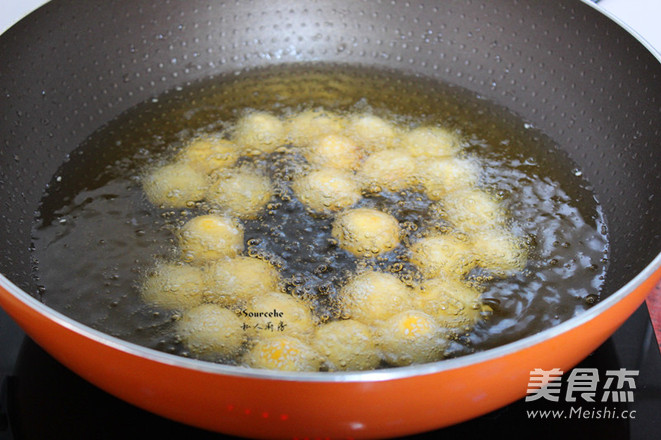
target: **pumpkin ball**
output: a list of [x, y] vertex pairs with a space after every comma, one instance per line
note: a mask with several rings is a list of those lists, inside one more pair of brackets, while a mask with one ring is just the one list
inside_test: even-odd
[[288, 118], [285, 123], [288, 141], [294, 145], [300, 147], [307, 147], [316, 139], [328, 135], [341, 133], [344, 128], [344, 122], [342, 117], [330, 111], [312, 110], [307, 110], [293, 115]]
[[195, 217], [187, 222], [180, 230], [178, 234], [179, 247], [184, 261], [199, 264], [220, 259], [226, 257], [232, 257], [244, 250], [244, 238], [243, 227], [233, 219], [213, 214], [209, 214]]
[[454, 155], [459, 149], [460, 145], [458, 137], [448, 130], [440, 127], [430, 126], [424, 126], [413, 129], [402, 136], [402, 145], [413, 157], [426, 159], [430, 158], [445, 157]]
[[277, 117], [267, 112], [257, 111], [245, 115], [238, 120], [234, 128], [232, 141], [244, 149], [253, 152], [270, 153], [286, 143], [286, 131], [283, 122]]
[[238, 354], [246, 340], [246, 334], [242, 327], [242, 323], [235, 313], [223, 307], [213, 304], [204, 304], [185, 312], [177, 324], [179, 336], [191, 352], [204, 357], [230, 357]]
[[162, 308], [170, 310], [185, 310], [200, 305], [203, 301], [206, 288], [205, 279], [205, 273], [202, 268], [183, 264], [171, 263], [161, 263], [145, 279], [141, 288], [142, 299], [147, 303]]
[[319, 166], [348, 170], [352, 170], [357, 168], [362, 157], [362, 152], [358, 145], [351, 139], [345, 136], [338, 134], [331, 134], [314, 139], [309, 148], [305, 150], [305, 158], [312, 164]]
[[323, 356], [330, 371], [355, 371], [372, 369], [377, 367], [380, 361], [379, 351], [374, 341], [375, 337], [368, 326], [355, 320], [349, 320], [332, 321], [318, 327], [314, 335], [313, 346], [317, 352]]
[[185, 208], [193, 204], [198, 201], [202, 200], [209, 184], [207, 176], [186, 163], [179, 163], [174, 163], [162, 166], [153, 170], [143, 178], [142, 183], [144, 192], [147, 198], [152, 204], [166, 208]]
[[261, 259], [243, 256], [237, 256], [233, 258], [219, 260], [208, 267], [208, 291], [206, 295], [207, 301], [227, 306], [231, 306], [248, 301], [254, 296], [263, 294], [276, 290], [280, 281], [280, 277], [276, 268], [268, 262]]
[[442, 201], [443, 209], [447, 216], [447, 220], [463, 231], [467, 233], [502, 227], [506, 223], [507, 217], [504, 209], [497, 200], [484, 191], [477, 189], [468, 189], [463, 191], [459, 191], [445, 196]]
[[304, 302], [289, 294], [278, 292], [269, 292], [267, 293], [254, 295], [246, 305], [242, 312], [250, 329], [250, 334], [259, 337], [270, 337], [284, 334], [294, 336], [304, 341], [314, 332], [315, 324], [310, 307]]
[[420, 271], [426, 278], [430, 278], [448, 275], [449, 276], [463, 276], [472, 270], [477, 265], [477, 258], [470, 242], [462, 237], [452, 234], [432, 234], [414, 243], [410, 248], [410, 261], [417, 266]]
[[342, 212], [335, 220], [332, 227], [332, 236], [337, 239], [340, 247], [359, 257], [373, 257], [392, 250], [399, 245], [401, 232], [399, 222], [391, 215], [384, 212], [368, 208], [356, 208]]
[[234, 165], [240, 155], [240, 148], [232, 142], [217, 136], [212, 136], [209, 135], [197, 137], [190, 141], [178, 155], [178, 160], [182, 162], [186, 163], [198, 171], [208, 175], [216, 171], [230, 167]]
[[207, 201], [213, 205], [225, 209], [235, 216], [244, 219], [255, 219], [267, 204], [273, 195], [273, 189], [269, 178], [250, 170], [241, 169], [219, 175], [217, 181], [211, 185], [206, 195]]
[[383, 150], [370, 155], [364, 162], [361, 167], [360, 172], [366, 183], [382, 186], [392, 191], [404, 189], [414, 183], [413, 179], [416, 171], [416, 160], [409, 154], [400, 150]]
[[488, 229], [474, 233], [471, 238], [479, 266], [485, 269], [497, 277], [504, 278], [511, 276], [521, 271], [526, 267], [528, 252], [525, 242], [504, 228], [495, 228], [493, 229]]
[[295, 180], [292, 185], [295, 194], [301, 202], [314, 211], [322, 213], [330, 213], [338, 211], [351, 206], [357, 202], [362, 197], [360, 189], [350, 173], [331, 168], [324, 168], [319, 170], [313, 171], [306, 175]]
[[445, 195], [464, 190], [469, 190], [476, 186], [479, 180], [479, 166], [474, 160], [451, 157], [446, 158], [432, 159], [421, 163], [420, 168], [420, 179], [422, 184], [429, 199], [434, 200], [441, 200]]
[[398, 133], [397, 127], [391, 122], [385, 119], [369, 113], [352, 116], [346, 130], [347, 135], [351, 138], [361, 147], [369, 151], [377, 151], [390, 148], [396, 145]]
[[340, 292], [343, 314], [351, 318], [366, 324], [371, 324], [377, 321], [386, 319], [394, 314], [410, 308], [412, 304], [412, 290], [394, 275], [375, 271], [366, 271], [350, 279]]
[[245, 365], [255, 368], [285, 371], [318, 371], [322, 363], [322, 358], [307, 344], [292, 336], [284, 335], [258, 340], [252, 348], [246, 354], [243, 359]]
[[416, 307], [434, 317], [439, 325], [448, 328], [458, 328], [469, 329], [479, 319], [483, 307], [480, 300], [480, 292], [473, 287], [466, 284], [459, 279], [450, 277], [448, 278], [435, 278], [427, 280], [421, 283], [416, 292], [415, 301]]
[[448, 342], [445, 332], [436, 322], [433, 317], [419, 310], [408, 310], [393, 316], [379, 326], [379, 341], [385, 361], [394, 366], [403, 366], [434, 361], [441, 359]]

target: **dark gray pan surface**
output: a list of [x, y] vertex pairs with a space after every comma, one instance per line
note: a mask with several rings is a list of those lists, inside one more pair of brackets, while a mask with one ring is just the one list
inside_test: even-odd
[[30, 278], [30, 226], [43, 189], [68, 154], [96, 129], [130, 107], [174, 87], [214, 75], [273, 64], [318, 61], [385, 67], [438, 79], [470, 89], [516, 113], [556, 141], [581, 168], [604, 207], [611, 238], [611, 254], [606, 293], [612, 293], [643, 269], [661, 250], [661, 63], [633, 37], [587, 5], [575, 0], [543, 1], [324, 1], [115, 1], [53, 0], [8, 31], [0, 40], [0, 262], [0, 271], [25, 290], [34, 291]]

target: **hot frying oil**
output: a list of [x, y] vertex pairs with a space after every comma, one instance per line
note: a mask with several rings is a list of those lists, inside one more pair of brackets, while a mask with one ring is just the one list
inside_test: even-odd
[[[491, 312], [465, 332], [458, 332], [445, 349], [445, 357], [455, 357], [505, 344], [555, 325], [583, 311], [598, 300], [607, 264], [607, 233], [602, 211], [579, 170], [550, 139], [518, 117], [463, 89], [422, 78], [414, 78], [390, 72], [336, 66], [310, 65], [264, 69], [217, 77], [170, 92], [135, 107], [95, 132], [84, 144], [74, 149], [46, 189], [33, 227], [35, 276], [42, 288], [41, 301], [94, 328], [126, 340], [167, 352], [191, 355], [174, 330], [182, 313], [145, 304], [140, 295], [141, 284], [156, 262], [179, 258], [177, 231], [189, 220], [214, 209], [202, 201], [175, 208], [148, 202], [142, 187], [147, 172], [170, 162], [193, 137], [211, 133], [230, 133], [245, 111], [264, 111], [283, 118], [311, 109], [324, 109], [343, 115], [370, 113], [406, 128], [439, 124], [461, 135], [464, 156], [474, 158], [481, 164], [478, 187], [498, 200], [508, 214], [507, 229], [520, 238], [527, 252], [526, 267], [506, 277], [495, 277], [478, 267], [469, 271], [464, 280], [480, 288], [482, 302]], [[310, 171], [310, 161], [298, 149], [286, 145], [266, 154], [243, 154], [234, 166], [260, 170], [273, 184], [273, 195], [259, 214], [242, 219], [245, 255], [269, 261], [279, 272], [281, 290], [309, 303], [319, 324], [344, 319], [339, 292], [355, 274], [369, 269], [394, 275], [407, 286], [416, 287], [425, 279], [408, 254], [411, 246], [430, 233], [452, 229], [438, 209], [438, 199], [415, 185], [403, 187], [364, 187], [352, 207], [386, 212], [398, 221], [402, 231], [398, 248], [362, 259], [343, 248], [333, 233], [334, 215], [313, 212], [291, 187], [299, 176]]]

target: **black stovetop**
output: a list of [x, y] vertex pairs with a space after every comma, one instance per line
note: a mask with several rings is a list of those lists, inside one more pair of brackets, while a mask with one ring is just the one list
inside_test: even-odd
[[[142, 437], [151, 438], [222, 439], [230, 437], [199, 430], [158, 417], [112, 397], [77, 376], [59, 364], [16, 328], [13, 322], [0, 310], [0, 375], [3, 384], [0, 393], [0, 440], [39, 439], [112, 439]], [[622, 369], [640, 371], [636, 379], [632, 402], [609, 403], [565, 402], [566, 375], [563, 379], [563, 392], [557, 403], [543, 398], [532, 402], [520, 401], [481, 417], [443, 430], [411, 437], [416, 439], [437, 438], [485, 439], [497, 434], [508, 434], [513, 438], [558, 439], [627, 439], [644, 440], [661, 438], [661, 355], [649, 319], [647, 308], [643, 305], [621, 329], [576, 368], [596, 369], [602, 382], [608, 371]], [[578, 406], [588, 417], [577, 418], [577, 411], [570, 417], [540, 419], [528, 415], [533, 410], [554, 410], [575, 411]]]

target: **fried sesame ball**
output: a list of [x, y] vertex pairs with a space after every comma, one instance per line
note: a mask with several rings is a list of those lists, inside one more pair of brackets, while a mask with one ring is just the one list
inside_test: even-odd
[[445, 195], [458, 191], [473, 188], [478, 182], [480, 169], [478, 165], [474, 160], [449, 157], [447, 158], [434, 159], [421, 162], [420, 169], [420, 173], [421, 181], [425, 189], [425, 194], [432, 200], [439, 200]]
[[286, 120], [285, 125], [288, 141], [294, 145], [300, 147], [305, 147], [311, 144], [317, 138], [332, 134], [337, 134], [341, 133], [344, 127], [344, 122], [342, 117], [334, 113], [327, 111], [308, 110], [293, 115]]
[[179, 245], [183, 260], [187, 262], [202, 263], [226, 257], [233, 257], [244, 249], [244, 241], [243, 227], [235, 221], [227, 217], [210, 214], [195, 217], [187, 222], [180, 230], [178, 235]]
[[385, 150], [376, 152], [368, 157], [364, 162], [360, 170], [361, 174], [365, 177], [366, 182], [370, 184], [374, 183], [378, 185], [384, 186], [388, 189], [394, 191], [405, 188], [413, 183], [413, 179], [416, 169], [416, 162], [410, 154], [400, 150]]
[[242, 327], [242, 322], [234, 312], [214, 304], [204, 304], [185, 312], [177, 324], [178, 334], [191, 352], [204, 357], [229, 357], [238, 354], [242, 345], [247, 338], [246, 334]]
[[448, 130], [440, 127], [428, 126], [422, 126], [405, 133], [402, 137], [402, 145], [411, 155], [417, 158], [433, 158], [451, 156], [455, 154], [459, 148], [459, 138]]
[[442, 200], [443, 210], [447, 216], [447, 220], [463, 231], [467, 233], [500, 227], [506, 222], [507, 217], [503, 208], [497, 200], [484, 191], [477, 189], [469, 189], [471, 190], [460, 191], [446, 195]]
[[482, 308], [479, 291], [456, 278], [450, 277], [428, 279], [421, 283], [417, 290], [415, 301], [416, 307], [434, 317], [441, 326], [448, 328], [469, 328], [479, 319]]
[[142, 182], [144, 191], [147, 198], [152, 204], [168, 208], [184, 208], [197, 201], [202, 200], [209, 184], [207, 176], [185, 163], [172, 163], [155, 169], [143, 178]]
[[340, 298], [343, 315], [367, 324], [386, 319], [396, 313], [410, 308], [412, 301], [412, 290], [395, 276], [391, 274], [373, 271], [367, 271], [350, 279], [340, 292]]
[[357, 202], [361, 197], [361, 193], [360, 188], [353, 178], [351, 174], [340, 170], [329, 168], [322, 168], [297, 179], [293, 182], [292, 187], [299, 200], [309, 208], [315, 211], [325, 213], [335, 212], [350, 206]]
[[332, 226], [332, 236], [337, 239], [341, 248], [346, 250], [358, 257], [372, 257], [393, 250], [400, 243], [400, 229], [398, 221], [392, 215], [373, 209], [365, 208], [349, 209], [338, 215]]
[[201, 268], [183, 264], [169, 263], [160, 263], [145, 279], [141, 287], [141, 296], [146, 303], [170, 310], [185, 310], [200, 305], [203, 301], [205, 289], [204, 272]]
[[273, 195], [273, 189], [270, 179], [255, 172], [247, 169], [238, 169], [228, 173], [219, 175], [217, 181], [211, 185], [206, 195], [207, 201], [213, 205], [229, 210], [231, 214], [235, 215], [243, 219], [252, 219], [256, 218], [266, 205]]
[[504, 228], [495, 228], [476, 232], [471, 237], [478, 265], [497, 277], [504, 278], [511, 276], [525, 268], [527, 261], [527, 247], [524, 241], [513, 234]]
[[[247, 324], [251, 327], [250, 334], [261, 338], [282, 335], [288, 335], [295, 336], [301, 340], [305, 340], [313, 334], [315, 325], [311, 309], [308, 304], [289, 294], [278, 292], [269, 292], [267, 293], [254, 295], [247, 304], [243, 312]], [[253, 316], [260, 313], [264, 316]], [[267, 316], [270, 312], [274, 316]]]
[[209, 267], [207, 279], [209, 286], [205, 299], [210, 302], [230, 306], [245, 302], [254, 296], [277, 290], [280, 279], [277, 269], [268, 262], [261, 259], [242, 256], [219, 260]]
[[250, 113], [240, 118], [235, 125], [233, 133], [233, 141], [238, 145], [247, 150], [258, 151], [264, 153], [270, 153], [286, 143], [286, 131], [283, 122], [277, 117], [267, 112], [259, 111]]
[[349, 371], [368, 370], [377, 367], [380, 361], [379, 352], [374, 341], [374, 336], [368, 326], [360, 322], [350, 319], [348, 320], [332, 321], [318, 327], [315, 333], [312, 345], [317, 352], [323, 356], [330, 371]]
[[414, 243], [410, 248], [410, 261], [417, 266], [423, 275], [427, 278], [437, 277], [445, 275], [450, 275], [459, 276], [464, 275], [471, 271], [477, 264], [477, 259], [469, 241], [463, 237], [452, 234], [432, 234]]
[[348, 170], [352, 170], [357, 168], [362, 157], [362, 152], [356, 143], [351, 139], [345, 136], [338, 134], [329, 134], [315, 139], [311, 144], [309, 148], [305, 150], [305, 158], [312, 164], [327, 167]]
[[202, 136], [194, 139], [179, 153], [178, 160], [186, 163], [198, 171], [208, 175], [215, 171], [233, 166], [240, 155], [240, 150], [233, 142], [223, 139], [218, 136]]
[[353, 139], [361, 147], [369, 151], [377, 151], [393, 147], [396, 143], [398, 139], [398, 131], [395, 125], [389, 121], [375, 115], [367, 114], [356, 115], [352, 117], [346, 130], [347, 135]]
[[379, 344], [386, 362], [395, 366], [404, 366], [413, 364], [429, 362], [441, 359], [448, 342], [447, 338], [445, 333], [432, 316], [419, 310], [407, 310], [391, 317], [379, 326]]
[[255, 368], [285, 371], [318, 371], [321, 365], [323, 359], [308, 345], [296, 338], [291, 336], [284, 335], [258, 340], [254, 346], [246, 354], [243, 359], [245, 365]]

